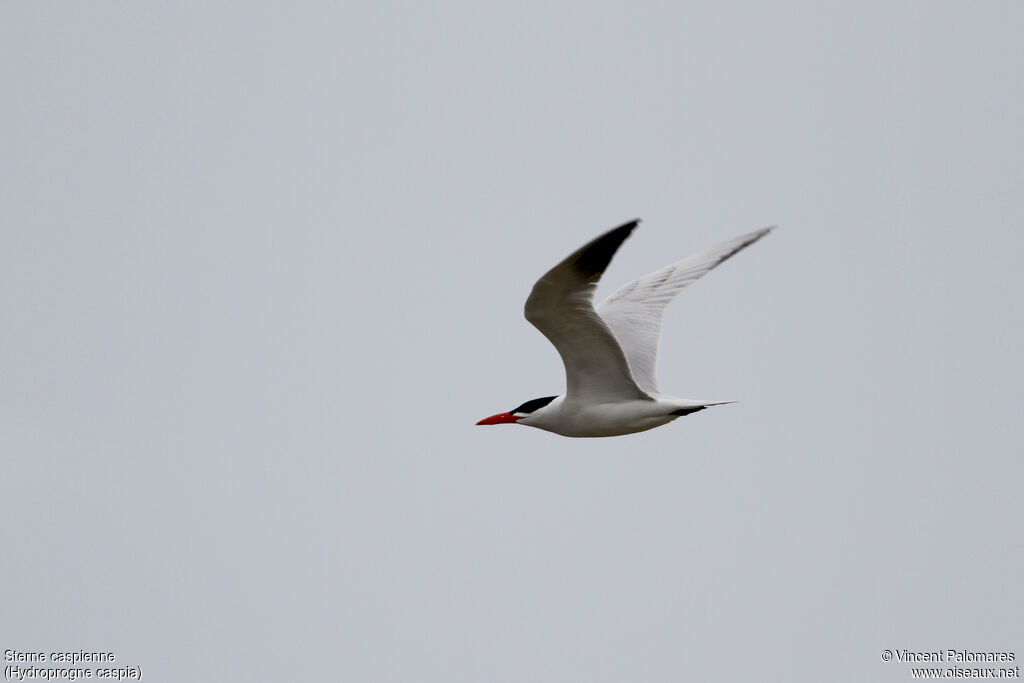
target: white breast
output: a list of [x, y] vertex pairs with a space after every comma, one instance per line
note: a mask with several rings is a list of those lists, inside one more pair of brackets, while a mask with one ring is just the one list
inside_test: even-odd
[[665, 424], [677, 418], [670, 412], [679, 407], [678, 401], [654, 400], [639, 400], [603, 403], [591, 403], [567, 400], [561, 395], [543, 409], [528, 417], [521, 419], [518, 423], [570, 437], [602, 437], [623, 435], [648, 430]]

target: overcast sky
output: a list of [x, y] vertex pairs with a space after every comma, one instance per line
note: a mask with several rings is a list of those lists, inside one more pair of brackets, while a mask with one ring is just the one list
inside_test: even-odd
[[[911, 681], [908, 664], [881, 662], [883, 649], [1024, 652], [1022, 522], [1024, 357], [1024, 89], [1023, 6], [1017, 2], [697, 3], [209, 2], [7, 2], [0, 6], [0, 450], [3, 466], [0, 649], [112, 651], [151, 681], [308, 680], [406, 682]], [[475, 427], [477, 419], [565, 389], [558, 354], [521, 316], [530, 286], [549, 267], [600, 232], [637, 216], [645, 220], [613, 261], [600, 293], [720, 241], [775, 223], [779, 229], [686, 291], [667, 311], [659, 370], [662, 389], [679, 396], [741, 400], [636, 436], [574, 440], [519, 426]]]

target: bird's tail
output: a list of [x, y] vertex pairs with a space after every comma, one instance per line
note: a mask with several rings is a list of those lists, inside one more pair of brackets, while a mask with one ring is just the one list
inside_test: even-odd
[[705, 400], [686, 400], [682, 406], [672, 412], [673, 415], [683, 416], [703, 410], [708, 407], [712, 406], [728, 404], [738, 402], [735, 400], [723, 400], [719, 401]]

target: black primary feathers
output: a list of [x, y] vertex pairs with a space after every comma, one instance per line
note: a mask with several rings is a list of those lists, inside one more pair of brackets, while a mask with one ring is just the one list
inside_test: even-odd
[[576, 270], [589, 280], [597, 280], [607, 267], [619, 247], [637, 226], [641, 220], [635, 219], [609, 231], [586, 245], [576, 252], [573, 264]]

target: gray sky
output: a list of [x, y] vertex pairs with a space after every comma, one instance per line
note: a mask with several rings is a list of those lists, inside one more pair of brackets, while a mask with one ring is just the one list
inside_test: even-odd
[[[1024, 656], [1021, 523], [1024, 176], [1022, 6], [1017, 2], [707, 3], [258, 3], [21, 2], [0, 7], [0, 230], [0, 448], [3, 464], [0, 648], [24, 650], [109, 650], [153, 680], [528, 681], [910, 681], [909, 665], [879, 661], [882, 649], [1011, 651]], [[781, 228], [685, 292], [666, 314], [659, 379], [669, 394], [742, 399], [640, 435], [577, 441], [522, 427], [474, 428], [475, 420], [565, 388], [558, 354], [521, 316], [533, 280], [600, 231], [639, 215], [646, 220], [610, 266], [602, 292], [712, 244], [773, 223]]]

